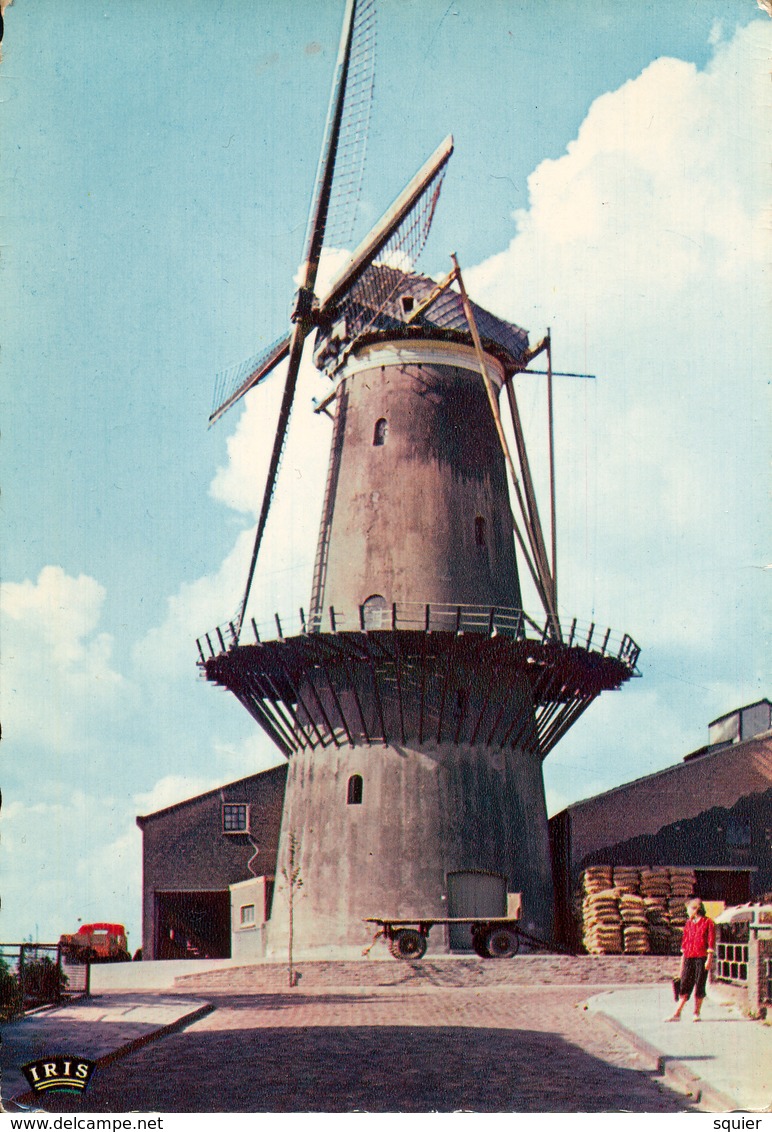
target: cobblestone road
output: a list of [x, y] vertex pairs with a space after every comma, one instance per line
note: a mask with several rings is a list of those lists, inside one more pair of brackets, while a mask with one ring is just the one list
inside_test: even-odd
[[631, 1111], [652, 1113], [688, 1110], [687, 1102], [660, 1083], [625, 1041], [582, 1006], [592, 987], [560, 987], [365, 989], [208, 997], [218, 1008], [182, 1032], [159, 1040], [97, 1072], [87, 1094], [75, 1102], [61, 1094], [44, 1099], [48, 1111], [143, 1112], [233, 1111], [298, 1112], [400, 1111], [563, 1112]]

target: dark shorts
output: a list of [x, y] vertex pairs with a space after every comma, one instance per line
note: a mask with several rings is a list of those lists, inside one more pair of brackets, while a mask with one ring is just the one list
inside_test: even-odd
[[687, 999], [695, 988], [695, 998], [705, 998], [706, 994], [707, 973], [706, 968], [706, 958], [685, 958], [680, 984], [680, 994]]

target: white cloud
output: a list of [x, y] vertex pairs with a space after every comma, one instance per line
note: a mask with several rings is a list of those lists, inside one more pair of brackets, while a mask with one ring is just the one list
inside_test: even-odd
[[199, 776], [191, 777], [179, 775], [166, 775], [155, 783], [149, 791], [136, 794], [134, 800], [138, 814], [146, 815], [168, 807], [214, 789], [222, 785], [224, 780], [221, 775], [205, 777]]
[[264, 735], [258, 731], [254, 732], [239, 742], [214, 742], [214, 757], [217, 765], [223, 768], [223, 773], [220, 778], [220, 783], [249, 775], [281, 764], [286, 761], [273, 745], [267, 746]]
[[[724, 43], [716, 34], [714, 59], [704, 72], [678, 59], [658, 59], [638, 77], [596, 100], [564, 156], [541, 164], [529, 178], [529, 206], [514, 215], [516, 232], [507, 250], [464, 274], [476, 300], [521, 324], [553, 328], [555, 368], [599, 374], [597, 384], [556, 378], [560, 593], [563, 612], [610, 622], [639, 640], [646, 680], [596, 704], [547, 763], [553, 805], [635, 776], [702, 742], [687, 738], [721, 712], [767, 693], [768, 664], [762, 611], [768, 604], [764, 575], [767, 499], [769, 331], [768, 266], [772, 249], [767, 213], [772, 183], [763, 140], [768, 112], [767, 27], [755, 22]], [[570, 760], [591, 742], [592, 780], [572, 779]], [[525, 405], [533, 400], [532, 378], [519, 381]]]
[[76, 931], [78, 916], [83, 922], [103, 920], [138, 923], [141, 866], [138, 831], [134, 827], [134, 813], [130, 799], [93, 794], [64, 782], [40, 781], [26, 797], [4, 802], [0, 815], [5, 863], [3, 871], [3, 920], [6, 932], [32, 934], [40, 942], [56, 942], [62, 933]]
[[134, 659], [138, 669], [164, 683], [171, 683], [189, 676], [196, 658], [195, 639], [235, 616], [239, 597], [243, 590], [253, 537], [253, 531], [244, 530], [239, 533], [233, 546], [215, 574], [203, 576], [190, 583], [183, 583], [178, 592], [168, 599], [166, 617], [160, 625], [150, 630], [134, 649]]
[[33, 738], [60, 751], [84, 749], [88, 741], [88, 722], [98, 710], [113, 710], [129, 701], [132, 690], [124, 678], [112, 665], [112, 637], [98, 631], [105, 597], [103, 586], [88, 576], [70, 577], [58, 566], [46, 566], [35, 582], [3, 583], [0, 587], [0, 608], [3, 620], [3, 697], [6, 738], [15, 741]]
[[711, 46], [716, 46], [723, 40], [725, 28], [723, 20], [717, 18], [714, 20], [710, 30], [708, 41]]
[[[255, 516], [259, 514], [287, 368], [286, 363], [279, 366], [243, 399], [243, 411], [233, 432], [227, 441], [228, 463], [216, 471], [210, 490], [213, 497], [234, 509]], [[285, 493], [295, 498], [293, 514], [317, 503], [319, 480], [326, 468], [330, 431], [329, 420], [310, 411], [312, 398], [321, 399], [330, 391], [327, 382], [313, 365], [311, 355], [315, 336], [311, 334], [307, 340], [299, 374], [292, 418], [281, 470], [282, 492], [276, 499], [276, 510], [278, 514]], [[318, 274], [316, 292], [323, 297], [334, 278], [350, 259], [349, 250], [330, 248], [323, 251]], [[287, 514], [281, 514], [280, 523], [286, 529]], [[294, 279], [297, 286], [300, 281], [300, 269]]]
[[[720, 46], [710, 67], [704, 72], [681, 60], [660, 58], [647, 67], [640, 76], [596, 100], [564, 157], [542, 162], [529, 179], [529, 207], [514, 214], [518, 233], [508, 250], [468, 273], [477, 296], [523, 320], [536, 314], [540, 324], [555, 322], [566, 342], [603, 339], [618, 320], [636, 319], [653, 328], [659, 325], [674, 294], [683, 301], [685, 288], [696, 285], [699, 302], [671, 312], [677, 324], [712, 300], [723, 280], [745, 280], [749, 265], [760, 267], [767, 262], [768, 235], [763, 222], [770, 184], [762, 143], [768, 105], [765, 68], [759, 66], [760, 26], [752, 23], [727, 44]], [[712, 324], [714, 344], [723, 323]], [[647, 318], [645, 305], [655, 304]]]

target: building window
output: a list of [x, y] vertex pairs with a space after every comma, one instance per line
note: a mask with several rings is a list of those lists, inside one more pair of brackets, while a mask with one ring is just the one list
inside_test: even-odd
[[358, 805], [362, 804], [363, 792], [363, 779], [361, 775], [356, 774], [351, 776], [348, 781], [347, 796], [347, 804], [352, 805]]
[[484, 548], [487, 544], [486, 537], [486, 521], [484, 517], [478, 515], [475, 519], [475, 542], [476, 546]]
[[222, 806], [222, 828], [224, 833], [244, 833], [248, 831], [248, 804], [244, 803], [224, 803]]
[[241, 905], [240, 912], [240, 923], [242, 927], [253, 926], [255, 923], [255, 904]]
[[388, 422], [384, 417], [376, 421], [374, 430], [373, 441], [373, 446], [384, 446], [388, 433]]
[[727, 847], [746, 848], [751, 845], [751, 832], [750, 823], [735, 819], [730, 818], [727, 823], [725, 835]]
[[388, 613], [388, 605], [385, 598], [381, 595], [375, 594], [367, 598], [363, 604], [363, 621], [365, 630], [375, 630], [384, 629], [389, 627]]

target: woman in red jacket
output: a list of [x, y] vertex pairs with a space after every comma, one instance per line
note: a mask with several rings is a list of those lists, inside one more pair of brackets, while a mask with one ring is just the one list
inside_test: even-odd
[[695, 993], [693, 1022], [699, 1022], [701, 1009], [706, 993], [707, 976], [712, 964], [715, 948], [715, 926], [712, 920], [707, 917], [705, 908], [699, 897], [694, 897], [687, 904], [688, 920], [684, 927], [682, 943], [682, 958], [680, 975], [679, 1002], [674, 1014], [667, 1021], [677, 1022], [694, 988]]

